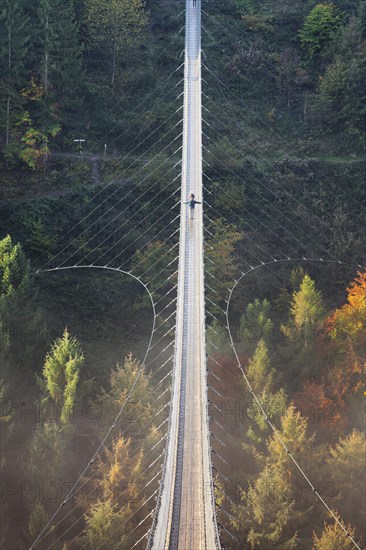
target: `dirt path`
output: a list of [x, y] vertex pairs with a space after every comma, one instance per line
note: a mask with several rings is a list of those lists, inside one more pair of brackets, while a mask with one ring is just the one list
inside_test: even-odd
[[[116, 157], [98, 155], [87, 153], [80, 155], [72, 153], [52, 153], [49, 157], [54, 158], [84, 159], [91, 163], [91, 177], [92, 183], [76, 186], [79, 188], [92, 189], [97, 187], [101, 187], [106, 183], [101, 180], [101, 177], [99, 163], [100, 160], [109, 160], [116, 159]], [[10, 203], [22, 202], [27, 201], [51, 198], [52, 199], [63, 197], [75, 191], [76, 187], [72, 186], [64, 189], [36, 192], [33, 194], [28, 196], [5, 199], [0, 200], [0, 207]], [[3, 188], [3, 194], [5, 191]]]

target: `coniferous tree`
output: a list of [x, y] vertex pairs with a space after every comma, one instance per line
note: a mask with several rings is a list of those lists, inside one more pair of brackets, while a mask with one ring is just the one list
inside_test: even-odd
[[50, 82], [50, 66], [52, 62], [51, 55], [54, 48], [54, 42], [56, 38], [56, 30], [58, 21], [53, 18], [57, 15], [52, 10], [54, 0], [39, 0], [38, 13], [38, 18], [40, 25], [39, 42], [41, 55], [42, 55], [39, 68], [45, 96], [49, 96]]
[[[98, 404], [105, 414], [110, 414], [110, 419], [118, 411], [124, 402], [141, 368], [140, 362], [129, 353], [125, 359], [123, 366], [117, 365], [111, 374], [110, 379], [111, 388], [109, 392], [103, 391], [98, 400]], [[132, 432], [143, 426], [150, 417], [152, 410], [152, 403], [153, 393], [151, 385], [151, 377], [143, 367], [131, 396], [131, 403], [128, 409], [126, 423], [131, 425]]]
[[6, 356], [8, 364], [17, 367], [30, 365], [36, 358], [35, 354], [43, 347], [46, 339], [46, 329], [43, 319], [43, 313], [36, 305], [38, 290], [31, 284], [30, 273], [30, 266], [20, 244], [14, 245], [9, 235], [0, 241], [0, 343], [3, 347], [4, 357]]
[[[118, 545], [127, 550], [132, 544], [129, 534], [132, 528], [146, 516], [146, 509], [141, 510], [142, 505], [146, 499], [151, 496], [153, 488], [157, 488], [157, 481], [153, 485], [148, 483], [158, 471], [159, 463], [155, 464], [152, 469], [147, 467], [154, 462], [156, 455], [151, 453], [151, 448], [161, 439], [161, 435], [154, 427], [144, 441], [141, 449], [133, 453], [132, 440], [123, 438], [120, 434], [114, 439], [110, 449], [107, 448], [97, 464], [95, 473], [90, 481], [89, 490], [84, 492], [83, 498], [79, 501], [80, 506], [86, 510], [86, 524], [85, 535], [81, 536], [81, 541], [87, 540], [91, 548], [103, 548], [107, 549]], [[90, 502], [94, 503], [90, 508]], [[148, 457], [144, 454], [149, 453]]]
[[[303, 503], [298, 502], [299, 492], [297, 471], [290, 461], [287, 453], [279, 440], [275, 435], [271, 435], [267, 440], [265, 452], [254, 453], [259, 464], [263, 468], [254, 482], [250, 484], [248, 490], [241, 490], [241, 502], [233, 507], [234, 515], [241, 521], [232, 523], [245, 537], [251, 548], [262, 547], [271, 547], [277, 550], [297, 548], [298, 539], [297, 531], [304, 522], [306, 509]], [[295, 408], [292, 403], [281, 417], [281, 428], [277, 430], [283, 442], [297, 460], [301, 455], [302, 463], [312, 450], [314, 437], [307, 434], [307, 422]]]
[[[314, 550], [351, 550], [354, 548], [354, 544], [347, 535], [336, 522], [332, 524], [324, 524], [324, 528], [323, 531], [319, 537], [314, 533], [313, 541], [314, 543]], [[355, 535], [355, 530], [350, 526], [344, 526], [353, 539]]]
[[57, 38], [56, 40], [57, 48], [51, 55], [52, 63], [53, 92], [54, 98], [58, 106], [57, 111], [61, 125], [66, 127], [69, 133], [77, 129], [80, 122], [81, 114], [80, 110], [83, 104], [84, 94], [84, 87], [83, 83], [84, 79], [82, 47], [79, 35], [79, 26], [76, 21], [75, 17], [74, 0], [58, 0], [55, 4], [54, 11], [55, 9], [58, 17], [58, 23], [55, 30]]
[[247, 372], [249, 380], [254, 390], [259, 391], [269, 390], [273, 383], [273, 374], [271, 371], [268, 349], [263, 338], [258, 343], [258, 344], [254, 354], [247, 368]]
[[275, 467], [267, 466], [260, 474], [255, 482], [250, 485], [247, 491], [240, 490], [241, 503], [233, 506], [234, 515], [239, 521], [232, 520], [233, 526], [245, 537], [251, 549], [260, 548], [271, 548], [279, 550], [291, 550], [297, 547], [298, 537], [296, 528], [299, 520], [299, 515], [295, 508], [295, 494], [291, 485]]
[[20, 91], [25, 84], [26, 72], [25, 61], [29, 45], [28, 24], [28, 20], [21, 7], [18, 0], [4, 0], [4, 4], [0, 11], [0, 71], [2, 75], [3, 83], [1, 94], [1, 125], [5, 127], [5, 146], [8, 146], [11, 139], [11, 134], [23, 103]]
[[46, 393], [51, 397], [55, 404], [61, 408], [60, 414], [60, 418], [63, 423], [68, 423], [74, 407], [77, 393], [80, 371], [84, 362], [84, 357], [79, 344], [75, 338], [70, 336], [69, 332], [65, 329], [63, 336], [55, 342], [50, 353], [46, 357], [43, 371]]
[[55, 484], [62, 480], [67, 467], [67, 460], [68, 446], [70, 441], [69, 435], [64, 432], [63, 428], [55, 422], [46, 422], [43, 424], [38, 424], [35, 429], [31, 439], [28, 445], [28, 455], [24, 466], [27, 480], [33, 480], [31, 482], [42, 481], [42, 488], [50, 484]]
[[98, 44], [107, 50], [111, 56], [111, 85], [113, 89], [115, 81], [118, 60], [123, 48], [133, 43], [138, 43], [142, 37], [148, 21], [146, 12], [144, 8], [146, 3], [142, 0], [111, 0], [107, 3], [103, 0], [86, 0], [86, 21], [91, 44]]
[[99, 500], [92, 506], [90, 511], [86, 514], [85, 519], [86, 523], [85, 536], [81, 538], [81, 542], [92, 550], [98, 550], [96, 549], [107, 550], [109, 548], [118, 546], [123, 549], [131, 548], [132, 544], [127, 535], [126, 530], [122, 528], [123, 524], [126, 519], [125, 515], [120, 512], [117, 506], [115, 506], [109, 498], [104, 500]]
[[[232, 287], [232, 281], [238, 273], [235, 265], [237, 261], [234, 253], [236, 244], [243, 238], [243, 233], [240, 232], [235, 225], [226, 223], [223, 219], [217, 219], [209, 225], [210, 237], [205, 242], [207, 247], [205, 251], [210, 261], [206, 263], [205, 267], [207, 271], [211, 276], [209, 276], [210, 285], [216, 293], [215, 298], [216, 303], [220, 303], [220, 298], [227, 295], [227, 289]], [[220, 309], [216, 308], [210, 304], [210, 306], [216, 314], [220, 314]]]
[[272, 335], [273, 327], [273, 323], [270, 318], [270, 302], [265, 299], [261, 301], [258, 299], [248, 305], [245, 312], [240, 319], [240, 331], [244, 342], [249, 344], [254, 343], [261, 339], [267, 344], [269, 342]]
[[321, 292], [316, 290], [315, 283], [309, 275], [305, 275], [300, 285], [299, 290], [293, 293], [291, 308], [290, 312], [291, 316], [289, 324], [281, 327], [284, 333], [291, 338], [296, 338], [298, 334], [303, 336], [305, 348], [310, 343], [310, 339], [315, 333], [323, 313], [323, 302]]
[[[247, 410], [247, 417], [250, 422], [249, 427], [246, 434], [250, 443], [244, 443], [243, 447], [251, 452], [257, 458], [265, 453], [266, 448], [265, 443], [271, 433], [271, 430], [258, 404], [253, 400]], [[273, 424], [278, 425], [280, 418], [286, 413], [287, 398], [284, 390], [282, 388], [275, 393], [264, 390], [258, 396], [260, 402], [269, 419]]]
[[[294, 456], [299, 458], [301, 456], [304, 460], [304, 455], [311, 449], [314, 443], [314, 435], [309, 436], [308, 432], [307, 421], [295, 407], [292, 403], [281, 418], [281, 429], [280, 433], [282, 441]], [[277, 437], [274, 435], [267, 441], [268, 462], [275, 466], [288, 476], [292, 474], [288, 467], [289, 463], [289, 458], [283, 446]]]
[[24, 10], [29, 20], [30, 34], [30, 41], [29, 54], [27, 58], [27, 64], [30, 76], [21, 93], [26, 103], [26, 108], [18, 124], [19, 139], [18, 156], [27, 166], [33, 169], [37, 168], [43, 159], [43, 167], [49, 151], [48, 143], [51, 137], [55, 137], [60, 130], [55, 111], [55, 103], [51, 94], [51, 76], [52, 60], [51, 56], [53, 49], [57, 47], [55, 41], [55, 27], [57, 19], [57, 10], [55, 14], [52, 9], [56, 0], [36, 0], [36, 2], [24, 2]]
[[330, 449], [330, 456], [327, 460], [330, 475], [337, 487], [339, 495], [339, 511], [343, 518], [353, 522], [356, 525], [363, 525], [366, 518], [365, 509], [364, 474], [365, 470], [366, 444], [366, 439], [364, 434], [354, 429], [350, 434], [345, 437], [341, 437], [335, 446]]
[[314, 99], [314, 113], [324, 126], [338, 133], [346, 132], [349, 138], [353, 138], [353, 142], [364, 147], [364, 132], [366, 117], [366, 96], [365, 92], [366, 68], [366, 58], [364, 46], [365, 36], [365, 2], [361, 1], [359, 6], [358, 13], [352, 16], [347, 24], [341, 28], [338, 40], [334, 44], [333, 58], [319, 81], [319, 86]]
[[300, 33], [300, 39], [302, 44], [308, 51], [309, 58], [313, 58], [317, 54], [321, 53], [331, 42], [334, 38], [341, 25], [342, 17], [337, 7], [333, 3], [327, 2], [317, 4], [306, 18]]
[[27, 115], [23, 120], [24, 141], [27, 146], [21, 157], [32, 168], [36, 167], [39, 159], [46, 160], [48, 153], [50, 140], [56, 137], [64, 126], [70, 132], [76, 131], [80, 123], [80, 108], [83, 102], [84, 92], [84, 77], [82, 65], [83, 60], [79, 32], [79, 27], [75, 19], [74, 0], [39, 0], [26, 7], [33, 28], [31, 36], [32, 53], [29, 58], [29, 64], [31, 68], [32, 77], [22, 95], [28, 100], [28, 110]]
[[39, 32], [37, 37], [39, 50], [39, 58], [37, 61], [38, 74], [41, 96], [40, 101], [35, 104], [38, 106], [38, 114], [35, 110], [35, 121], [42, 133], [42, 151], [44, 160], [47, 156], [48, 150], [48, 135], [56, 134], [59, 129], [52, 94], [52, 66], [53, 62], [52, 55], [57, 47], [57, 28], [58, 24], [57, 13], [53, 9], [55, 0], [39, 0], [38, 10], [37, 17], [38, 15]]

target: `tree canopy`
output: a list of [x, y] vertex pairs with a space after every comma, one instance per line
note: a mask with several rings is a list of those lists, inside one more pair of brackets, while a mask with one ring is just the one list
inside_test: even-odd
[[327, 2], [329, 3], [320, 3], [315, 6], [306, 18], [302, 29], [300, 32], [300, 39], [303, 46], [306, 47], [310, 57], [312, 57], [316, 54], [322, 52], [330, 44], [336, 33], [339, 29], [342, 21], [342, 16], [335, 4]]
[[70, 335], [67, 329], [65, 329], [63, 336], [54, 343], [51, 351], [47, 356], [44, 364], [43, 375], [45, 382], [45, 387], [47, 392], [52, 399], [60, 408], [60, 418], [63, 423], [67, 423], [70, 419], [75, 403], [80, 375], [80, 371], [84, 362], [84, 357], [79, 344], [76, 339]]

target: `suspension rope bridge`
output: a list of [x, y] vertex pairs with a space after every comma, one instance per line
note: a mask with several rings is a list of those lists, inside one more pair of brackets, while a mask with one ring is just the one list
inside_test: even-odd
[[[210, 448], [206, 370], [204, 281], [203, 260], [203, 217], [201, 209], [197, 209], [196, 219], [188, 220], [184, 210], [181, 216], [177, 314], [174, 371], [174, 382], [168, 446], [158, 502], [147, 547], [156, 550], [167, 548], [206, 548], [212, 550], [220, 547], [215, 511]], [[181, 199], [183, 204], [190, 191], [198, 198], [202, 198], [201, 87], [201, 20], [199, 6], [187, 1], [186, 24], [186, 46], [184, 92], [184, 114]]]
[[[202, 149], [217, 161], [221, 160], [202, 145], [201, 34], [201, 1], [186, 0], [185, 61], [170, 73], [165, 83], [184, 65], [183, 107], [178, 107], [152, 132], [138, 144], [134, 143], [129, 155], [166, 124], [170, 127], [154, 145], [169, 138], [156, 154], [153, 145], [129, 164], [128, 170], [137, 165], [131, 179], [139, 176], [138, 185], [144, 184], [136, 197], [136, 187], [131, 188], [118, 200], [118, 193], [128, 180], [115, 188], [111, 187], [109, 195], [102, 199], [102, 195], [120, 176], [114, 177], [96, 196], [103, 200], [69, 230], [68, 235], [90, 218], [90, 223], [41, 268], [39, 272], [94, 269], [116, 272], [131, 277], [142, 285], [149, 296], [153, 313], [152, 330], [144, 359], [121, 407], [90, 460], [82, 470], [72, 487], [32, 544], [31, 550], [43, 545], [51, 549], [71, 532], [74, 537], [65, 544], [68, 549], [84, 530], [74, 531], [83, 518], [82, 514], [75, 518], [75, 495], [97, 475], [97, 469], [86, 478], [86, 474], [109, 445], [117, 427], [123, 425], [126, 408], [144, 368], [162, 361], [154, 373], [164, 375], [156, 385], [160, 392], [155, 401], [162, 404], [149, 421], [149, 425], [156, 425], [160, 438], [145, 453], [152, 458], [144, 470], [152, 476], [139, 491], [142, 502], [109, 537], [117, 537], [136, 514], [142, 518], [129, 532], [130, 549], [147, 545], [148, 550], [217, 550], [221, 548], [220, 533], [225, 533], [237, 542], [236, 536], [217, 521], [216, 510], [223, 511], [232, 522], [236, 519], [215, 501], [215, 490], [222, 492], [213, 482], [213, 471], [227, 479], [212, 462], [213, 456], [227, 466], [227, 460], [211, 446], [211, 436], [224, 448], [221, 438], [210, 431], [210, 420], [222, 430], [223, 426], [214, 418], [210, 419], [208, 389], [221, 396], [218, 390], [207, 382], [206, 314], [217, 322], [222, 323], [206, 304], [210, 304], [223, 312], [230, 342], [240, 371], [263, 417], [298, 471], [329, 514], [359, 550], [357, 542], [351, 538], [339, 516], [328, 506], [283, 440], [279, 431], [268, 417], [241, 364], [230, 329], [229, 309], [234, 290], [244, 277], [262, 267], [292, 261], [332, 262], [347, 265], [337, 259], [308, 256], [309, 251], [326, 252], [324, 245], [317, 240], [322, 234], [308, 222], [306, 209], [292, 212], [287, 224], [274, 216], [281, 213], [280, 206], [267, 197], [266, 216], [259, 220], [250, 209], [244, 208], [247, 216], [243, 223], [250, 229], [247, 268], [243, 273], [234, 263], [232, 267], [237, 274], [226, 296], [220, 295], [205, 278], [216, 277], [206, 268], [204, 260], [215, 264], [209, 254], [210, 246], [203, 235], [213, 236], [204, 221], [213, 222], [204, 210], [220, 215], [207, 199], [213, 195], [209, 187], [213, 180], [202, 169]], [[171, 227], [164, 255], [146, 268], [142, 259], [127, 271], [126, 251], [166, 216], [163, 226], [146, 242], [145, 247]], [[162, 271], [171, 273], [161, 285], [154, 283], [162, 273], [147, 274], [165, 256], [168, 262]], [[190, 191], [202, 204], [195, 208], [194, 220], [188, 219], [188, 210], [184, 204]], [[102, 219], [131, 195], [133, 200], [107, 223]], [[166, 211], [163, 217], [153, 220], [152, 216], [163, 205]], [[147, 229], [133, 239], [136, 227], [148, 223]], [[139, 162], [148, 151], [154, 155], [138, 169]], [[142, 199], [144, 204], [131, 215], [130, 207]], [[305, 244], [291, 231], [295, 228], [307, 238]], [[73, 521], [67, 530], [60, 531], [66, 517]], [[163, 184], [151, 199], [149, 192], [162, 180]], [[58, 537], [47, 543], [49, 533], [56, 530]], [[134, 223], [132, 218], [142, 211], [144, 218]], [[256, 223], [264, 227], [271, 235], [261, 234]], [[121, 542], [110, 547], [116, 548], [126, 543], [126, 538], [121, 537]], [[274, 230], [266, 225], [266, 218], [275, 223]], [[155, 347], [156, 353], [148, 363], [147, 358]], [[218, 178], [226, 180], [222, 173], [215, 168]], [[59, 258], [57, 267], [50, 267], [55, 258]], [[262, 191], [257, 188], [255, 192], [262, 200]], [[298, 200], [287, 190], [285, 196]], [[161, 153], [165, 153], [163, 162], [158, 158]], [[125, 244], [129, 234], [133, 240]], [[117, 246], [125, 243], [122, 252]], [[182, 185], [175, 186], [179, 177]], [[216, 114], [219, 107], [213, 102]], [[180, 204], [180, 215], [175, 211]], [[109, 543], [107, 539], [98, 548]], [[115, 196], [112, 206], [109, 199]], [[203, 185], [203, 175], [208, 183]], [[211, 164], [205, 162], [208, 171]], [[74, 250], [67, 251], [75, 243]]]

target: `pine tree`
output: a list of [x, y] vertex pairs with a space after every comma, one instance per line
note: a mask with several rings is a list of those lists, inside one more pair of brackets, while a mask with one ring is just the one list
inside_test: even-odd
[[285, 334], [292, 339], [296, 339], [299, 334], [303, 335], [305, 348], [309, 343], [311, 338], [315, 333], [323, 314], [323, 302], [321, 292], [316, 290], [315, 284], [309, 275], [305, 275], [300, 285], [299, 290], [293, 293], [290, 313], [291, 315], [289, 325], [281, 327]]
[[57, 49], [53, 48], [51, 52], [52, 68], [51, 74], [54, 98], [58, 106], [58, 114], [61, 124], [65, 125], [69, 131], [73, 131], [77, 129], [81, 114], [80, 110], [83, 104], [84, 96], [84, 91], [83, 50], [79, 36], [79, 27], [75, 18], [74, 0], [58, 0], [53, 9], [54, 13], [57, 13], [57, 25], [55, 25], [55, 42]]
[[57, 135], [60, 129], [55, 112], [55, 103], [50, 93], [51, 89], [49, 74], [51, 70], [51, 51], [54, 44], [54, 19], [51, 8], [56, 0], [37, 0], [33, 2], [24, 2], [23, 8], [29, 21], [30, 36], [29, 43], [29, 53], [27, 57], [27, 67], [30, 77], [21, 91], [21, 95], [25, 104], [25, 110], [19, 118], [17, 125], [17, 157], [21, 160], [30, 168], [35, 169], [39, 167], [42, 160], [44, 168], [49, 150], [49, 139]]
[[23, 121], [24, 142], [30, 145], [22, 156], [23, 160], [33, 168], [37, 167], [39, 159], [46, 160], [49, 150], [49, 142], [58, 135], [63, 125], [72, 131], [80, 122], [80, 108], [83, 102], [84, 92], [84, 84], [82, 48], [79, 36], [79, 28], [75, 19], [74, 0], [38, 0], [26, 7], [33, 29], [31, 36], [32, 53], [29, 62], [32, 72], [32, 79], [22, 94], [28, 101], [28, 116]]
[[365, 512], [364, 471], [365, 473], [366, 439], [364, 434], [354, 429], [349, 435], [340, 438], [338, 442], [334, 447], [330, 448], [330, 456], [327, 460], [330, 475], [338, 489], [339, 495], [339, 511], [343, 518], [352, 521], [354, 525], [359, 526], [362, 530], [366, 517]]
[[234, 528], [245, 537], [251, 549], [258, 548], [272, 548], [280, 550], [290, 550], [297, 547], [298, 537], [296, 529], [300, 515], [295, 509], [295, 503], [293, 489], [291, 485], [274, 467], [266, 466], [255, 482], [249, 486], [247, 491], [240, 490], [241, 503], [233, 506], [233, 514], [239, 521], [232, 522]]
[[5, 124], [5, 146], [8, 146], [11, 139], [11, 131], [14, 126], [14, 122], [22, 107], [22, 98], [19, 92], [25, 83], [26, 73], [25, 60], [29, 46], [28, 21], [20, 5], [18, 0], [4, 0], [4, 4], [0, 12], [0, 69], [3, 81], [3, 91], [1, 95], [1, 124]]
[[[237, 229], [235, 225], [226, 223], [221, 218], [212, 222], [209, 227], [210, 237], [205, 241], [207, 257], [211, 260], [205, 264], [206, 271], [209, 273], [209, 284], [216, 293], [213, 299], [216, 303], [220, 304], [221, 297], [227, 297], [227, 289], [231, 287], [233, 278], [237, 275], [236, 259], [234, 253], [236, 244], [243, 238], [243, 234]], [[221, 312], [221, 308], [216, 308], [211, 304], [207, 305], [215, 314], [220, 316]]]
[[123, 524], [126, 518], [112, 503], [110, 499], [100, 500], [93, 505], [90, 511], [85, 517], [86, 523], [85, 536], [79, 541], [86, 545], [91, 550], [95, 550], [99, 549], [104, 550], [119, 546], [122, 550], [131, 548], [132, 544], [126, 532], [126, 526], [123, 530]]
[[[354, 548], [354, 544], [346, 534], [336, 522], [332, 524], [324, 524], [324, 528], [322, 533], [319, 538], [314, 532], [314, 550], [351, 550]], [[354, 537], [355, 530], [349, 526], [344, 526], [352, 538]]]
[[0, 241], [0, 343], [3, 347], [2, 351], [7, 359], [7, 363], [13, 367], [28, 366], [38, 359], [38, 355], [45, 344], [47, 333], [43, 318], [43, 313], [36, 304], [38, 289], [31, 284], [30, 273], [30, 264], [24, 253], [20, 244], [14, 245], [9, 235]]
[[333, 59], [319, 80], [319, 86], [315, 96], [313, 109], [314, 115], [323, 127], [327, 127], [338, 133], [348, 133], [348, 139], [353, 140], [354, 146], [364, 148], [364, 132], [366, 116], [366, 95], [365, 91], [366, 67], [366, 58], [364, 45], [365, 39], [365, 2], [361, 1], [358, 7], [358, 13], [351, 17], [346, 25], [340, 27], [340, 31], [332, 46]]
[[[281, 426], [280, 435], [282, 440], [291, 453], [296, 457], [300, 457], [304, 460], [306, 453], [312, 449], [314, 442], [314, 435], [308, 436], [307, 419], [302, 416], [300, 412], [296, 410], [294, 404], [290, 404], [285, 413], [281, 419]], [[267, 442], [267, 450], [269, 454], [268, 461], [275, 466], [290, 475], [289, 464], [289, 458], [284, 448], [278, 438], [273, 434]]]
[[55, 342], [50, 353], [46, 357], [43, 371], [43, 375], [45, 383], [45, 388], [48, 394], [52, 399], [61, 409], [60, 418], [63, 423], [67, 423], [70, 419], [75, 403], [80, 373], [82, 367], [84, 362], [84, 357], [79, 344], [75, 338], [71, 337], [67, 329], [65, 329], [63, 336]]
[[[84, 498], [79, 502], [81, 506], [88, 510], [86, 520], [87, 525], [85, 538], [88, 542], [88, 548], [114, 548], [117, 544], [122, 548], [131, 548], [132, 543], [128, 535], [131, 530], [131, 526], [135, 526], [146, 514], [146, 509], [139, 511], [146, 497], [151, 495], [152, 485], [144, 493], [143, 488], [149, 479], [153, 478], [154, 472], [145, 472], [148, 464], [144, 459], [143, 449], [133, 454], [131, 450], [132, 445], [131, 440], [126, 440], [119, 434], [114, 440], [110, 449], [106, 448], [105, 452], [96, 465], [96, 473], [91, 481], [90, 492], [84, 491]], [[97, 495], [97, 501], [89, 510], [90, 502], [94, 500]], [[151, 455], [149, 461], [154, 460]]]
[[[123, 367], [117, 364], [116, 368], [112, 371], [110, 379], [111, 388], [109, 392], [103, 391], [98, 400], [98, 405], [103, 411], [111, 413], [111, 419], [124, 403], [141, 368], [141, 363], [129, 353], [125, 359]], [[151, 385], [151, 377], [143, 367], [134, 388], [125, 416], [126, 425], [131, 427], [131, 434], [138, 429], [143, 427], [146, 422], [151, 416], [153, 408], [153, 391]]]
[[67, 457], [68, 447], [70, 442], [69, 435], [65, 433], [61, 426], [54, 422], [46, 422], [43, 424], [38, 424], [35, 429], [29, 444], [28, 459], [25, 464], [26, 479], [33, 482], [42, 481], [42, 487], [61, 481], [67, 468]]
[[111, 0], [107, 3], [103, 0], [86, 0], [86, 21], [91, 43], [100, 45], [108, 51], [112, 59], [111, 86], [114, 87], [118, 61], [123, 48], [133, 43], [136, 43], [141, 40], [148, 21], [146, 11], [144, 10], [145, 2], [142, 0]]
[[[299, 500], [299, 491], [301, 478], [278, 438], [272, 434], [267, 440], [265, 449], [253, 453], [257, 461], [257, 465], [262, 467], [259, 474], [246, 491], [241, 491], [241, 503], [233, 506], [234, 516], [238, 518], [238, 522], [233, 522], [234, 527], [245, 537], [251, 548], [273, 548], [277, 550], [297, 548], [298, 539], [297, 530], [302, 528], [306, 522], [307, 503]], [[281, 428], [277, 430], [282, 440], [293, 456], [298, 460], [300, 456], [302, 465], [312, 457], [314, 437], [307, 434], [307, 422], [291, 403], [281, 418]]]
[[53, 19], [54, 14], [52, 8], [52, 4], [53, 0], [39, 0], [38, 15], [40, 26], [40, 32], [39, 36], [42, 58], [40, 65], [40, 71], [42, 76], [41, 80], [43, 84], [45, 96], [47, 97], [49, 93], [50, 84], [49, 80], [51, 59], [51, 53], [53, 48], [56, 32], [57, 20]]
[[[86, 525], [85, 532], [79, 541], [85, 543], [91, 548], [110, 548], [118, 545], [128, 550], [132, 544], [128, 534], [146, 515], [147, 511], [146, 507], [141, 508], [143, 503], [159, 485], [157, 479], [150, 483], [161, 467], [161, 446], [162, 434], [155, 425], [148, 422], [153, 418], [154, 412], [161, 408], [162, 403], [154, 404], [150, 377], [143, 368], [134, 390], [130, 397], [130, 408], [125, 410], [122, 421], [118, 423], [114, 431], [116, 435], [110, 447], [106, 447], [94, 466], [95, 470], [89, 480], [85, 480], [86, 489], [78, 500], [78, 505], [85, 511]], [[113, 417], [124, 402], [141, 367], [140, 363], [129, 354], [126, 358], [123, 368], [118, 365], [111, 375], [111, 390], [102, 394], [98, 403], [103, 412], [111, 411]], [[130, 422], [132, 429], [128, 438], [121, 434], [122, 429], [125, 434]], [[90, 505], [96, 499], [95, 504]]]
[[[254, 399], [247, 410], [247, 414], [250, 424], [246, 435], [250, 442], [249, 444], [245, 443], [243, 445], [244, 449], [249, 450], [253, 456], [258, 458], [264, 454], [266, 447], [265, 442], [272, 433], [267, 421], [266, 421], [260, 408]], [[287, 406], [287, 398], [284, 390], [282, 389], [273, 394], [264, 390], [258, 396], [260, 402], [263, 408], [271, 422], [277, 425], [280, 418], [285, 414]]]
[[270, 302], [265, 299], [262, 301], [255, 299], [256, 300], [248, 305], [245, 312], [240, 319], [240, 332], [244, 342], [250, 344], [262, 339], [268, 344], [272, 335], [273, 327], [273, 323], [270, 318]]
[[265, 340], [260, 339], [254, 354], [247, 368], [247, 372], [250, 383], [255, 391], [267, 391], [271, 389], [273, 382], [273, 373], [271, 372], [269, 355]]
[[29, 290], [30, 280], [29, 282], [30, 273], [29, 262], [26, 258], [20, 244], [13, 245], [10, 235], [8, 235], [0, 241], [0, 295], [3, 302], [8, 299], [17, 291], [23, 294], [27, 293]]

